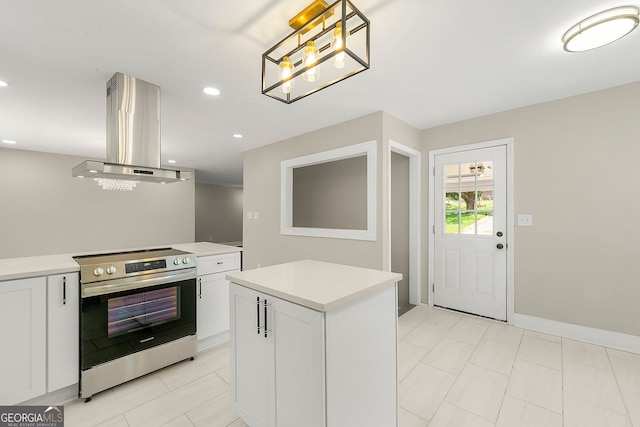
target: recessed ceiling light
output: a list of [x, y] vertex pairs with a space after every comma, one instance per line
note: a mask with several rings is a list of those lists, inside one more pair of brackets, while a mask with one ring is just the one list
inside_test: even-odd
[[239, 139], [243, 138], [243, 135], [238, 133], [236, 133], [232, 135], [234, 136], [232, 137]]
[[563, 45], [564, 50], [570, 52], [581, 52], [597, 48], [613, 42], [627, 35], [637, 27], [639, 22], [639, 12], [638, 8], [631, 6], [622, 6], [603, 11], [582, 20], [568, 30], [562, 37]]
[[17, 144], [17, 141], [4, 139], [3, 138], [2, 142], [8, 144]]
[[216, 96], [220, 95], [220, 93], [221, 93], [219, 89], [212, 87], [206, 87], [202, 89], [204, 93], [209, 95]]
[[172, 164], [176, 163], [176, 160], [167, 160], [167, 162]]
[[4, 87], [8, 86], [8, 83], [4, 81], [0, 80], [0, 87]]

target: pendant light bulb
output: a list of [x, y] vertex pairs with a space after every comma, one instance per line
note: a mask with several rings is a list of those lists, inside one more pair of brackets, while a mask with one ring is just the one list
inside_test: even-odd
[[[312, 65], [316, 63], [319, 51], [315, 45], [314, 41], [308, 41], [304, 51], [305, 54], [303, 63], [305, 67]], [[303, 78], [307, 81], [311, 82], [319, 80], [319, 70], [317, 66], [310, 69], [304, 73]]]
[[[344, 68], [347, 62], [347, 57], [344, 51], [343, 39], [342, 32], [342, 22], [337, 22], [336, 27], [333, 32], [334, 37], [331, 45], [333, 50], [338, 53], [334, 56], [333, 64], [335, 68]], [[345, 39], [349, 35], [346, 31]]]
[[[289, 56], [285, 56], [280, 64], [281, 72], [281, 79], [284, 80], [289, 77], [293, 74], [293, 65], [290, 60]], [[293, 88], [294, 79], [290, 79], [284, 83], [281, 88], [285, 94], [290, 94]]]

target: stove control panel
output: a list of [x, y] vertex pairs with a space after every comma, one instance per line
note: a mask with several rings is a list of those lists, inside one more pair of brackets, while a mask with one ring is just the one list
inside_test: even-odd
[[194, 254], [169, 248], [164, 249], [100, 255], [96, 256], [80, 256], [74, 258], [81, 268], [81, 282], [85, 283], [102, 281], [169, 271], [187, 269], [195, 269], [197, 264]]

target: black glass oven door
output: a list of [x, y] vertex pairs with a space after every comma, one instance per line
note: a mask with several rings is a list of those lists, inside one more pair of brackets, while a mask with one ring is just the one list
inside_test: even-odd
[[192, 278], [164, 284], [86, 297], [81, 299], [81, 357], [83, 370], [152, 347], [186, 336], [196, 334], [196, 279]]

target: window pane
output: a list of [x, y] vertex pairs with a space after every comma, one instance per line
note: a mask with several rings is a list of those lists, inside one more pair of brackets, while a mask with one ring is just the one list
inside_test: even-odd
[[458, 204], [459, 195], [456, 191], [455, 193], [446, 193], [445, 198], [445, 210], [450, 211], [457, 210], [455, 211], [459, 210], [459, 202]]
[[459, 212], [446, 212], [445, 219], [446, 217], [446, 221], [445, 234], [458, 234], [460, 229], [459, 224]]
[[477, 216], [477, 235], [493, 235], [493, 212], [489, 211], [478, 211]]
[[475, 222], [476, 220], [474, 211], [461, 212], [461, 229], [460, 234], [475, 234], [475, 228], [476, 230]]

